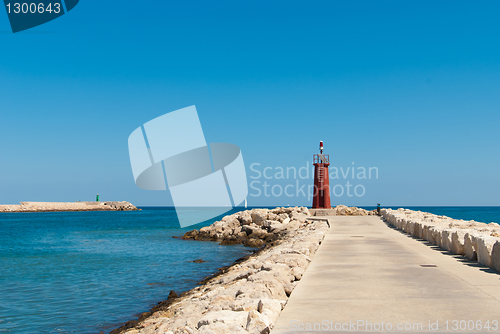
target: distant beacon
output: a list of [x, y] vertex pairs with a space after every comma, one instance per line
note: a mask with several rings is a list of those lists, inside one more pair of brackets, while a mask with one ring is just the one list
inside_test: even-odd
[[320, 154], [313, 154], [313, 163], [315, 167], [314, 182], [314, 187], [313, 200], [312, 209], [331, 209], [330, 199], [329, 176], [328, 168], [329, 164], [329, 154], [323, 154], [323, 141], [320, 141]]

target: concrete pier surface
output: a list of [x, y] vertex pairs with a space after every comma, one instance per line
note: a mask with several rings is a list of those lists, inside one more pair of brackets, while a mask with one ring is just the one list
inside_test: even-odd
[[500, 333], [500, 274], [475, 262], [469, 262], [463, 257], [446, 252], [421, 240], [415, 239], [389, 226], [379, 216], [327, 216], [330, 224], [330, 229], [301, 280], [292, 293], [284, 309], [281, 313], [271, 333], [275, 334], [320, 332], [343, 333], [363, 333], [367, 332], [388, 333], [440, 333], [444, 332], [465, 333]]

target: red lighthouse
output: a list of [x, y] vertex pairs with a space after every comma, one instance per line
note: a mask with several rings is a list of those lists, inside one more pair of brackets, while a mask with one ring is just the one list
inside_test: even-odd
[[312, 209], [331, 209], [330, 198], [329, 175], [328, 171], [329, 161], [329, 154], [323, 154], [323, 141], [320, 141], [320, 154], [315, 154], [313, 157], [313, 162], [315, 167], [314, 182], [314, 187], [313, 200]]

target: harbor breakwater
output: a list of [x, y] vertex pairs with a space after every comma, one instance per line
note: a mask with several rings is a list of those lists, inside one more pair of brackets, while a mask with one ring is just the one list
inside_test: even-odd
[[477, 261], [482, 265], [493, 269], [500, 273], [500, 225], [496, 223], [492, 223], [486, 224], [481, 222], [460, 220], [447, 217], [419, 211], [414, 211], [402, 208], [397, 210], [385, 209], [380, 210], [382, 217], [390, 224], [396, 228], [416, 238], [422, 239], [445, 250], [457, 255], [461, 255], [472, 261]]
[[20, 205], [0, 205], [0, 212], [53, 212], [76, 211], [127, 211], [140, 210], [130, 203], [125, 201], [109, 201], [107, 202], [21, 202]]
[[[215, 241], [223, 245], [242, 244], [259, 248], [255, 253], [240, 259], [231, 265], [220, 269], [218, 273], [205, 279], [199, 286], [178, 296], [174, 292], [170, 293], [169, 298], [134, 320], [111, 332], [112, 334], [123, 333], [131, 334], [226, 333], [269, 333], [293, 290], [302, 277], [329, 228], [327, 220], [312, 216], [306, 207], [294, 208], [254, 209], [240, 212], [225, 217], [209, 226], [187, 232], [181, 238], [187, 242], [206, 241]], [[375, 212], [340, 206], [335, 208], [337, 215], [369, 215]]]

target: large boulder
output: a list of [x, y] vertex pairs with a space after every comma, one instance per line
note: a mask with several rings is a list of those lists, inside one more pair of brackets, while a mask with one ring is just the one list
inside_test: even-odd
[[268, 258], [264, 260], [269, 261], [271, 261], [277, 263], [282, 263], [288, 265], [290, 268], [299, 267], [303, 269], [306, 269], [309, 264], [311, 260], [306, 256], [302, 254], [288, 253], [284, 254], [280, 254], [272, 255]]
[[195, 239], [195, 238], [199, 233], [199, 231], [197, 230], [193, 230], [186, 232], [181, 238], [181, 239], [186, 240], [190, 240]]
[[301, 207], [299, 211], [300, 212], [301, 212], [308, 216], [311, 216], [309, 209], [306, 207]]
[[257, 311], [250, 311], [249, 313], [248, 311], [247, 323], [245, 328], [248, 333], [253, 334], [266, 334], [270, 333], [270, 323], [266, 316], [262, 314]]
[[339, 215], [350, 215], [350, 209], [346, 206], [342, 205], [338, 205], [335, 209], [336, 209], [336, 214]]
[[294, 212], [290, 215], [290, 219], [293, 220], [299, 221], [301, 223], [305, 222], [307, 220], [308, 216], [306, 214], [297, 212]]
[[467, 232], [464, 236], [464, 254], [468, 259], [473, 261], [477, 260], [477, 240], [475, 235], [471, 232]]
[[489, 267], [490, 267], [491, 263], [491, 257], [493, 245], [497, 242], [498, 239], [494, 237], [488, 236], [481, 236], [477, 238], [477, 252], [478, 262], [483, 265]]
[[237, 220], [238, 219], [241, 225], [248, 225], [252, 223], [252, 218], [249, 212], [247, 211], [242, 211], [244, 212], [240, 212], [237, 216]]
[[245, 240], [243, 244], [247, 247], [253, 247], [257, 248], [262, 246], [265, 244], [264, 240], [255, 238], [252, 238]]
[[452, 232], [451, 237], [451, 243], [450, 250], [455, 254], [460, 255], [464, 255], [465, 253], [464, 246], [465, 248], [465, 242], [464, 237], [466, 232], [463, 230], [456, 230]]
[[246, 279], [250, 282], [276, 280], [282, 284], [283, 286], [287, 285], [295, 280], [295, 277], [290, 273], [290, 269], [287, 265], [283, 264], [271, 264], [267, 263], [263, 265], [262, 270], [254, 274], [251, 275]]
[[230, 309], [234, 311], [245, 311], [247, 312], [258, 309], [258, 299], [252, 298], [238, 298], [230, 304]]
[[252, 222], [257, 225], [260, 226], [266, 220], [268, 215], [267, 210], [254, 209], [251, 214]]
[[263, 233], [263, 231], [261, 227], [257, 226], [252, 224], [253, 225], [246, 225], [242, 226], [241, 232], [245, 232], [247, 236], [248, 236], [255, 233], [256, 234]]
[[269, 212], [267, 216], [267, 219], [270, 220], [278, 220], [278, 215], [274, 213], [270, 212]]
[[289, 214], [282, 213], [278, 215], [277, 214], [277, 219], [275, 219], [281, 222], [285, 223], [285, 220], [288, 220], [289, 222], [290, 219], [288, 215]]
[[236, 294], [236, 299], [247, 298], [255, 299], [268, 298], [273, 299], [286, 300], [287, 296], [285, 290], [283, 286], [280, 282], [275, 279], [264, 280], [254, 281], [250, 284], [242, 285]]
[[432, 226], [429, 230], [429, 242], [438, 246], [441, 247], [442, 237], [441, 238], [442, 228], [439, 226]]
[[354, 208], [354, 210], [352, 210], [351, 214], [353, 215], [360, 216], [364, 216], [368, 215], [368, 212], [366, 210], [359, 208]]
[[500, 239], [496, 241], [492, 248], [491, 259], [491, 267], [500, 273]]
[[197, 325], [198, 329], [202, 329], [203, 326], [209, 326], [216, 323], [222, 323], [228, 325], [228, 326], [235, 325], [235, 327], [239, 327], [242, 329], [246, 327], [247, 322], [248, 312], [243, 311], [241, 312], [236, 312], [228, 310], [222, 310], [220, 311], [214, 311], [206, 313], [203, 317], [199, 320]]
[[274, 233], [280, 233], [278, 232], [284, 231], [287, 233], [295, 232], [296, 231], [301, 227], [301, 223], [299, 221], [293, 220], [286, 224], [282, 224], [285, 228], [282, 230], [277, 231]]
[[450, 229], [446, 229], [442, 231], [441, 236], [442, 238], [440, 247], [443, 249], [450, 251], [451, 249], [451, 236], [453, 232], [454, 231]]
[[270, 230], [268, 229], [272, 226], [271, 225], [275, 224], [276, 226], [276, 224], [281, 225], [282, 223], [282, 222], [275, 220], [266, 220], [262, 223], [262, 227], [267, 229]]
[[222, 223], [222, 228], [223, 232], [224, 232], [228, 231], [232, 233], [232, 231], [233, 231], [241, 225], [239, 220], [233, 215], [228, 217], [223, 218]]
[[297, 281], [301, 279], [305, 271], [305, 269], [298, 267], [294, 267], [293, 269], [292, 267], [291, 273], [295, 278]]
[[246, 237], [246, 233], [243, 233], [245, 237], [243, 238], [239, 236], [241, 235], [230, 235], [224, 236], [224, 238], [220, 243], [220, 245], [235, 245], [244, 243], [247, 238]]
[[286, 229], [288, 225], [289, 224], [278, 223], [280, 222], [276, 222], [269, 225], [268, 230], [271, 233], [276, 234]]
[[432, 234], [430, 232], [429, 234], [429, 229], [434, 225], [423, 224], [421, 234], [421, 238], [428, 241], [432, 238]]
[[274, 299], [260, 299], [258, 305], [257, 311], [265, 316], [266, 316], [269, 321], [271, 326], [275, 323], [278, 318], [281, 311], [282, 311], [282, 306], [281, 308], [282, 301], [281, 301]]

